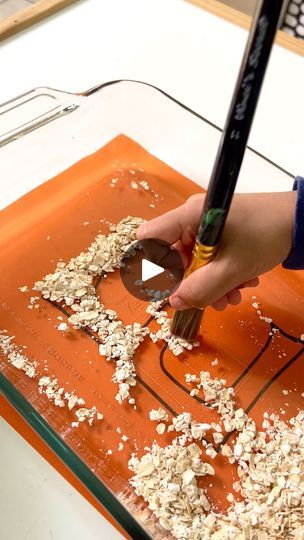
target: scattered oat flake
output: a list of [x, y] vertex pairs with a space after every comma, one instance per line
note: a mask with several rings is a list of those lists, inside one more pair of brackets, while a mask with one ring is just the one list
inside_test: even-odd
[[65, 332], [69, 330], [69, 326], [66, 323], [62, 322], [57, 326], [57, 327], [59, 331]]
[[22, 293], [29, 291], [27, 290], [29, 290], [27, 286], [25, 285], [18, 288]]
[[199, 380], [197, 376], [194, 374], [187, 373], [186, 375], [185, 373], [185, 377], [186, 383], [198, 382], [197, 381]]
[[133, 180], [132, 179], [130, 186], [131, 184], [132, 189], [138, 189], [138, 184]]
[[141, 186], [147, 191], [151, 190], [150, 189], [150, 187], [147, 181], [143, 180], [139, 182], [140, 186]]
[[166, 428], [166, 424], [162, 423], [159, 423], [156, 428], [157, 433], [159, 434], [163, 434], [165, 432]]
[[167, 421], [169, 420], [169, 416], [167, 412], [161, 407], [158, 408], [160, 409], [152, 409], [149, 413], [149, 417], [151, 421], [160, 421], [162, 420]]
[[229, 493], [226, 497], [226, 499], [229, 500], [227, 501], [231, 503], [234, 502], [234, 495], [231, 493]]
[[20, 348], [13, 342], [14, 336], [9, 336], [5, 330], [0, 330], [0, 350], [7, 358], [8, 362], [12, 365], [17, 369], [22, 371], [30, 378], [35, 378], [37, 374], [36, 371], [38, 364], [36, 361], [31, 361], [23, 352], [22, 348]]
[[212, 435], [213, 435], [214, 442], [218, 445], [219, 444], [223, 441], [224, 437], [225, 436], [221, 433], [214, 432]]

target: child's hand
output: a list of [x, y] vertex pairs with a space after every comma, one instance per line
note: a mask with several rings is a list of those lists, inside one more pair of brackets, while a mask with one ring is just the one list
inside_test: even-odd
[[[211, 304], [216, 310], [222, 310], [229, 304], [238, 304], [241, 299], [240, 288], [256, 286], [259, 282], [258, 276], [268, 271], [286, 259], [292, 246], [292, 236], [295, 212], [296, 192], [249, 194], [235, 194], [224, 231], [221, 244], [216, 258], [206, 266], [199, 269], [184, 280], [170, 298], [171, 305], [176, 309], [181, 310], [193, 307], [203, 308]], [[158, 238], [170, 242], [185, 255], [185, 261], [189, 261], [189, 257], [194, 243], [205, 195], [196, 195], [191, 197], [181, 206], [140, 226], [137, 233], [137, 239]]]

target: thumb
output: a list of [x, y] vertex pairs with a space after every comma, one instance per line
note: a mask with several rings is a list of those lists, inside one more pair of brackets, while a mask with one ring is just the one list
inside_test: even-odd
[[170, 303], [173, 308], [179, 310], [183, 310], [195, 307], [198, 308], [203, 308], [215, 302], [227, 294], [231, 290], [240, 283], [236, 283], [236, 271], [232, 272], [227, 260], [223, 259], [216, 259], [207, 265], [200, 268], [184, 279], [178, 288], [170, 298]]

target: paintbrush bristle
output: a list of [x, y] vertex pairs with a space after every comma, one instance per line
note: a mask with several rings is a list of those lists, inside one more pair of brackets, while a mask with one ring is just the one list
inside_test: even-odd
[[172, 323], [171, 330], [172, 334], [185, 339], [190, 340], [195, 339], [199, 331], [200, 326], [203, 314], [203, 310], [193, 308], [183, 311], [176, 311], [173, 318]]

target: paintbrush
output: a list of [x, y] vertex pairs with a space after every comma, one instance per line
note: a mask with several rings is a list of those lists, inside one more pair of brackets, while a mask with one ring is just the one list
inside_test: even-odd
[[[284, 0], [260, 0], [252, 24], [241, 66], [216, 158], [206, 195], [190, 264], [184, 274], [184, 279], [199, 268], [207, 264], [215, 258], [220, 244], [220, 240], [227, 217], [244, 155], [249, 134], [270, 54], [279, 21]], [[203, 313], [202, 309], [193, 308], [188, 310], [175, 312], [172, 323], [172, 333], [187, 339], [194, 339], [199, 330]]]

